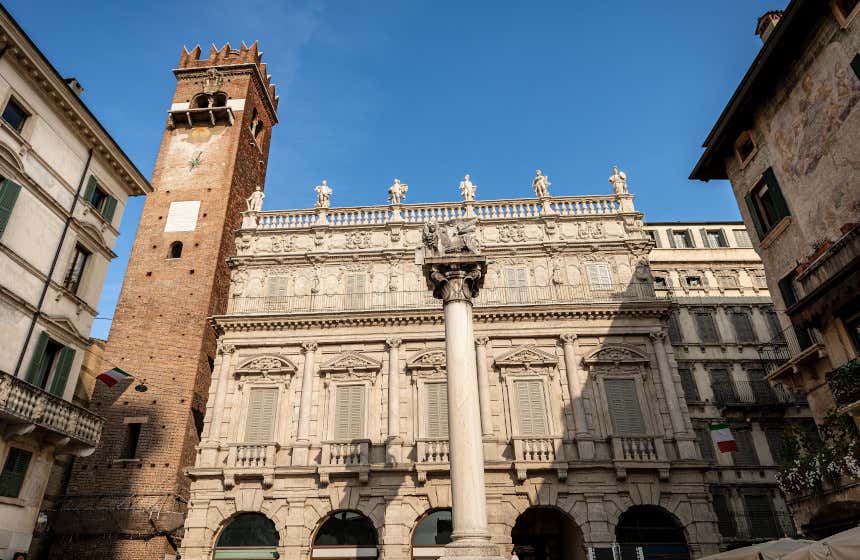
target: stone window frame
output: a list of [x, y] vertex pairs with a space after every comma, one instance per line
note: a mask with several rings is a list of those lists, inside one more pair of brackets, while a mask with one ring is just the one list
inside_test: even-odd
[[[739, 134], [733, 145], [733, 151], [741, 169], [745, 169], [754, 158], [758, 151], [758, 145], [753, 137], [751, 130], [745, 130]], [[752, 145], [752, 150], [744, 157], [741, 152], [740, 148], [749, 141]]]
[[[563, 410], [564, 405], [558, 370], [559, 357], [541, 349], [534, 345], [521, 345], [513, 348], [493, 360], [494, 366], [500, 376], [504, 417], [509, 440], [520, 437], [549, 438], [564, 437], [565, 425], [564, 417], [558, 417], [558, 412]], [[516, 382], [537, 380], [541, 382], [544, 400], [544, 410], [547, 421], [547, 434], [520, 434], [520, 416], [519, 407], [516, 402]], [[552, 389], [558, 383], [557, 391]]]
[[29, 143], [32, 135], [35, 124], [35, 116], [37, 113], [33, 107], [26, 101], [26, 96], [22, 95], [11, 86], [9, 87], [8, 93], [2, 100], [0, 116], [6, 108], [11, 99], [14, 103], [20, 107], [27, 115], [22, 124], [20, 129], [13, 128], [11, 124], [7, 123], [4, 119], [0, 118], [1, 126], [9, 131], [19, 139]]
[[[605, 378], [618, 379], [630, 379], [634, 381], [636, 396], [645, 428], [645, 436], [661, 437], [666, 433], [660, 418], [659, 404], [655, 411], [649, 403], [648, 392], [645, 385], [645, 380], [651, 369], [651, 375], [657, 375], [656, 368], [652, 368], [650, 359], [641, 351], [626, 345], [612, 344], [607, 344], [590, 353], [584, 360], [588, 373], [588, 378], [594, 382], [595, 395], [597, 400], [596, 413], [603, 427], [604, 435], [623, 437], [634, 434], [616, 434], [610, 413], [609, 403], [604, 386]], [[608, 349], [617, 349], [628, 357], [621, 359], [607, 359], [599, 354]], [[609, 371], [610, 367], [618, 368], [623, 365], [625, 369], [619, 372]]]
[[[669, 238], [670, 246], [675, 249], [693, 249], [697, 248], [691, 228], [671, 228], [666, 231]], [[676, 245], [674, 238], [675, 233], [680, 233], [686, 235], [687, 246], [681, 247]]]
[[324, 395], [322, 406], [322, 413], [318, 416], [322, 424], [318, 430], [323, 442], [342, 441], [335, 439], [337, 396], [338, 386], [364, 386], [364, 407], [362, 423], [362, 437], [351, 440], [351, 442], [362, 441], [372, 442], [379, 433], [383, 418], [379, 415], [371, 415], [371, 407], [378, 402], [376, 396], [380, 389], [382, 362], [373, 359], [362, 353], [345, 350], [318, 368], [318, 374], [322, 380]]
[[[238, 395], [240, 415], [234, 419], [232, 430], [230, 434], [230, 442], [244, 445], [248, 413], [250, 406], [251, 390], [255, 388], [278, 388], [278, 400], [275, 407], [272, 436], [273, 442], [284, 442], [288, 439], [292, 417], [292, 404], [289, 390], [297, 370], [292, 360], [280, 354], [265, 353], [246, 357], [233, 372], [233, 377], [236, 381], [236, 391]], [[280, 417], [287, 414], [286, 422]]]
[[427, 434], [426, 399], [426, 384], [431, 383], [447, 382], [446, 356], [444, 348], [432, 348], [423, 350], [415, 354], [407, 360], [405, 373], [411, 377], [412, 391], [412, 397], [411, 410], [413, 414], [412, 429], [415, 440], [430, 439]]
[[830, 0], [829, 4], [831, 8], [832, 13], [842, 29], [846, 29], [860, 13], [860, 1], [849, 14], [843, 14], [841, 10], [837, 5], [836, 0]]

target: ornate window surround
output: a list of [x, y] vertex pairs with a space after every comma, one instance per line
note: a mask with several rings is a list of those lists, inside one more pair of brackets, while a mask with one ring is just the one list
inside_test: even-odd
[[553, 391], [551, 386], [557, 379], [559, 356], [543, 350], [534, 345], [522, 345], [506, 352], [493, 360], [502, 381], [502, 386], [505, 417], [509, 437], [531, 437], [533, 434], [519, 434], [519, 410], [515, 403], [516, 397], [515, 382], [536, 379], [541, 381], [545, 403], [545, 413], [547, 417], [547, 434], [542, 436], [534, 435], [534, 437], [561, 437], [563, 423], [556, 417], [555, 412], [562, 409], [561, 386]]
[[248, 411], [250, 407], [250, 394], [252, 388], [273, 388], [278, 389], [278, 398], [275, 415], [273, 419], [273, 442], [279, 442], [286, 441], [289, 423], [282, 422], [281, 414], [290, 414], [291, 408], [289, 404], [289, 390], [292, 379], [297, 370], [292, 361], [284, 356], [276, 354], [260, 354], [245, 359], [233, 373], [238, 397], [241, 402], [239, 409], [244, 412], [238, 418], [234, 418], [231, 441], [240, 442], [244, 441]]
[[361, 353], [350, 351], [346, 351], [339, 354], [334, 358], [321, 365], [318, 370], [325, 392], [324, 413], [320, 416], [325, 419], [325, 424], [320, 431], [324, 441], [334, 441], [336, 402], [337, 388], [341, 386], [356, 385], [364, 387], [365, 402], [362, 430], [363, 437], [359, 440], [373, 440], [372, 436], [378, 434], [381, 421], [380, 415], [371, 415], [370, 410], [377, 401], [374, 397], [378, 391], [378, 384], [382, 363]]
[[419, 352], [407, 360], [406, 373], [410, 376], [413, 387], [413, 424], [412, 428], [416, 439], [427, 438], [427, 417], [425, 409], [426, 397], [426, 385], [432, 383], [447, 382], [446, 359], [445, 349], [430, 349]]

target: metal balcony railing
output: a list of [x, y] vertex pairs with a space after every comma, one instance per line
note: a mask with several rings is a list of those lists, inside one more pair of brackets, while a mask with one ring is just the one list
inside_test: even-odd
[[726, 516], [718, 516], [718, 527], [723, 539], [733, 541], [764, 541], [786, 537], [792, 538], [797, 536], [793, 518], [790, 513], [764, 512], [751, 512]]
[[[301, 313], [355, 311], [383, 311], [405, 309], [441, 309], [441, 303], [427, 290], [414, 291], [396, 291], [357, 293], [319, 294], [288, 296], [242, 297], [231, 299], [228, 314], [273, 313]], [[613, 303], [657, 300], [652, 283], [632, 283], [628, 284], [563, 285], [483, 288], [474, 302], [477, 307], [571, 303]]]
[[806, 404], [805, 396], [795, 394], [780, 386], [772, 387], [765, 379], [758, 381], [752, 381], [734, 380], [728, 384], [712, 385], [715, 404], [720, 407], [740, 407], [774, 405], [781, 405]]
[[856, 358], [826, 374], [825, 378], [835, 401], [837, 406], [841, 407], [850, 405], [860, 400], [860, 358]]
[[816, 329], [801, 329], [789, 326], [768, 342], [763, 344], [759, 348], [759, 357], [764, 364], [767, 373], [773, 372], [789, 361], [816, 345], [824, 343], [820, 334]]

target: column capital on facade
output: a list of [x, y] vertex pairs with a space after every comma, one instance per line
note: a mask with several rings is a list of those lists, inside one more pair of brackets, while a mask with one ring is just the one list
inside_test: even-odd
[[574, 333], [562, 333], [559, 337], [564, 344], [573, 344], [578, 339], [578, 335]]
[[391, 338], [387, 338], [385, 341], [386, 346], [390, 349], [397, 348], [402, 345], [402, 338], [393, 337]]
[[473, 298], [477, 296], [482, 286], [486, 269], [486, 258], [479, 256], [469, 256], [462, 257], [452, 257], [448, 258], [438, 257], [431, 259], [437, 262], [425, 262], [424, 273], [429, 287], [432, 291], [434, 298], [442, 300], [444, 304], [457, 301], [472, 303]]
[[314, 352], [317, 350], [318, 346], [319, 345], [315, 342], [302, 342], [301, 345], [303, 352], [308, 353]]
[[217, 350], [218, 354], [230, 354], [235, 353], [236, 349], [235, 345], [227, 343], [219, 342]]
[[486, 347], [490, 340], [490, 338], [486, 336], [477, 336], [479, 337], [475, 337], [475, 341], [476, 345], [482, 347]]
[[666, 336], [666, 332], [663, 329], [654, 330], [649, 333], [649, 337], [655, 342], [664, 340]]

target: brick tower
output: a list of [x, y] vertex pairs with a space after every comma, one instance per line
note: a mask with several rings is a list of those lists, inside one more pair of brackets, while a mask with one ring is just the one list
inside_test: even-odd
[[[183, 469], [193, 465], [204, 413], [216, 342], [207, 318], [225, 311], [230, 281], [226, 261], [235, 251], [233, 232], [239, 225], [247, 198], [265, 179], [271, 130], [276, 122], [277, 98], [256, 43], [249, 47], [242, 44], [241, 49], [211, 47], [208, 58], [201, 58], [201, 47], [183, 51], [175, 73], [177, 84], [151, 182], [155, 191], [147, 197], [105, 352], [106, 367], [117, 365], [136, 379], [122, 394], [98, 384], [92, 408], [107, 419], [100, 448], [90, 457], [76, 461], [66, 495], [52, 524], [56, 534], [51, 555], [55, 558], [161, 560], [175, 557], [190, 484]], [[143, 381], [147, 391], [134, 386]]]

